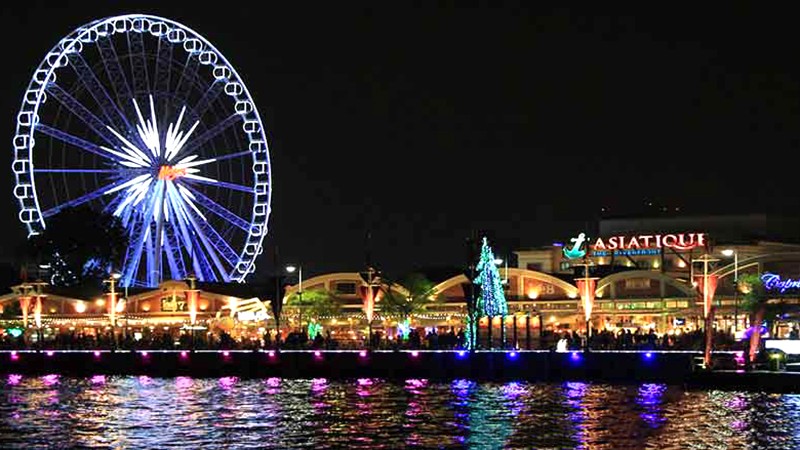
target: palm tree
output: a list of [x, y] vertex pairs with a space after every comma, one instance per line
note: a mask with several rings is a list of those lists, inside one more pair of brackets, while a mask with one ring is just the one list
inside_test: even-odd
[[443, 296], [434, 289], [436, 285], [427, 279], [424, 275], [417, 273], [413, 273], [406, 277], [400, 284], [407, 292], [403, 292], [390, 283], [384, 291], [383, 297], [380, 301], [380, 310], [383, 316], [395, 316], [400, 318], [404, 322], [408, 323], [411, 317], [420, 313], [426, 310], [431, 306], [441, 303]]
[[296, 292], [290, 295], [287, 300], [284, 308], [298, 314], [298, 321], [302, 330], [302, 320], [304, 314], [311, 318], [318, 319], [322, 316], [330, 316], [340, 313], [341, 305], [337, 297], [329, 291], [321, 289], [313, 289], [300, 292]]
[[760, 346], [761, 326], [767, 312], [767, 302], [769, 297], [760, 275], [756, 274], [749, 274], [740, 277], [739, 282], [740, 290], [744, 293], [742, 305], [744, 310], [749, 312], [751, 327], [750, 342], [747, 360], [751, 365], [754, 362]]

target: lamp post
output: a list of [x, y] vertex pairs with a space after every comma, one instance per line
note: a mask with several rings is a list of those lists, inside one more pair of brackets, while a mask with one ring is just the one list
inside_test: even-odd
[[116, 338], [115, 327], [116, 317], [117, 299], [116, 301], [117, 293], [115, 289], [117, 281], [121, 278], [121, 273], [113, 272], [104, 282], [109, 284], [110, 286], [109, 298], [107, 302], [107, 305], [112, 334], [112, 348], [116, 348]]
[[302, 266], [299, 264], [288, 264], [285, 269], [290, 274], [297, 272], [298, 274], [298, 288], [297, 292], [298, 298], [298, 318], [299, 326], [302, 331], [302, 292], [302, 280], [303, 282], [302, 273]]
[[704, 367], [708, 369], [711, 367], [711, 354], [713, 343], [713, 312], [714, 314], [713, 301], [714, 295], [717, 284], [717, 275], [709, 274], [708, 269], [709, 264], [719, 261], [708, 254], [705, 254], [696, 260], [692, 260], [692, 264], [699, 262], [703, 262], [703, 275], [698, 277], [700, 281], [698, 284], [699, 292], [703, 299], [703, 305], [705, 336]]
[[738, 329], [738, 254], [737, 250], [733, 249], [726, 249], [721, 252], [723, 256], [729, 257], [734, 256], [734, 323], [733, 328], [734, 334]]

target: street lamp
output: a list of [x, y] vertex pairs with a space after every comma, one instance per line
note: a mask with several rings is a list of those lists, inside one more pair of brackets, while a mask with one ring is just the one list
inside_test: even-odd
[[112, 348], [116, 348], [116, 336], [115, 329], [117, 302], [117, 293], [115, 289], [116, 284], [121, 277], [121, 274], [117, 272], [113, 272], [104, 282], [110, 284], [109, 300], [108, 298], [107, 306], [112, 335]]
[[728, 257], [734, 256], [734, 334], [738, 328], [738, 252], [734, 249], [725, 249], [720, 252], [725, 256]]
[[294, 265], [295, 264], [290, 264], [285, 267], [286, 272], [292, 274], [298, 271], [298, 288], [297, 292], [298, 298], [298, 309], [299, 315], [298, 320], [300, 328], [302, 329], [302, 280], [303, 282], [302, 273], [302, 267], [300, 264]]

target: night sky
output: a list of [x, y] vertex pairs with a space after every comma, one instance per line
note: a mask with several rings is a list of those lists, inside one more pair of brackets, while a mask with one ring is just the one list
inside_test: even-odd
[[[386, 272], [397, 274], [421, 267], [463, 265], [465, 256], [464, 239], [475, 229], [490, 235], [499, 253], [563, 239], [603, 214], [653, 214], [666, 207], [673, 213], [790, 212], [797, 208], [796, 153], [800, 145], [800, 46], [794, 14], [772, 8], [726, 9], [689, 3], [670, 9], [537, 9], [505, 1], [505, 8], [465, 7], [435, 1], [412, 7], [410, 2], [266, 2], [255, 8], [248, 2], [218, 2], [215, 8], [187, 2], [54, 2], [53, 6], [29, 1], [2, 4], [3, 55], [2, 134], [10, 158], [15, 115], [32, 71], [58, 39], [80, 25], [100, 17], [135, 12], [163, 15], [196, 30], [214, 44], [241, 73], [267, 127], [272, 161], [273, 195], [270, 231], [256, 276], [265, 277], [272, 269], [272, 248], [278, 244], [282, 260], [300, 261], [308, 273], [362, 269], [368, 229], [373, 261]], [[0, 171], [6, 201], [1, 202], [4, 253], [25, 237], [12, 194], [11, 170]]]

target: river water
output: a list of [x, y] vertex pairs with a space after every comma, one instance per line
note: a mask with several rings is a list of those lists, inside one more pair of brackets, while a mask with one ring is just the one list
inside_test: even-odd
[[33, 377], [9, 375], [0, 380], [0, 448], [164, 448], [289, 449], [360, 448], [379, 449], [424, 448], [529, 448], [653, 449], [800, 448], [800, 395], [720, 391], [686, 391], [680, 387], [652, 384], [625, 386], [571, 382], [556, 384], [526, 383], [478, 383], [462, 379], [444, 383], [413, 379], [397, 382], [373, 379], [347, 381], [225, 378], [216, 379], [125, 377], [68, 378], [56, 375]]

